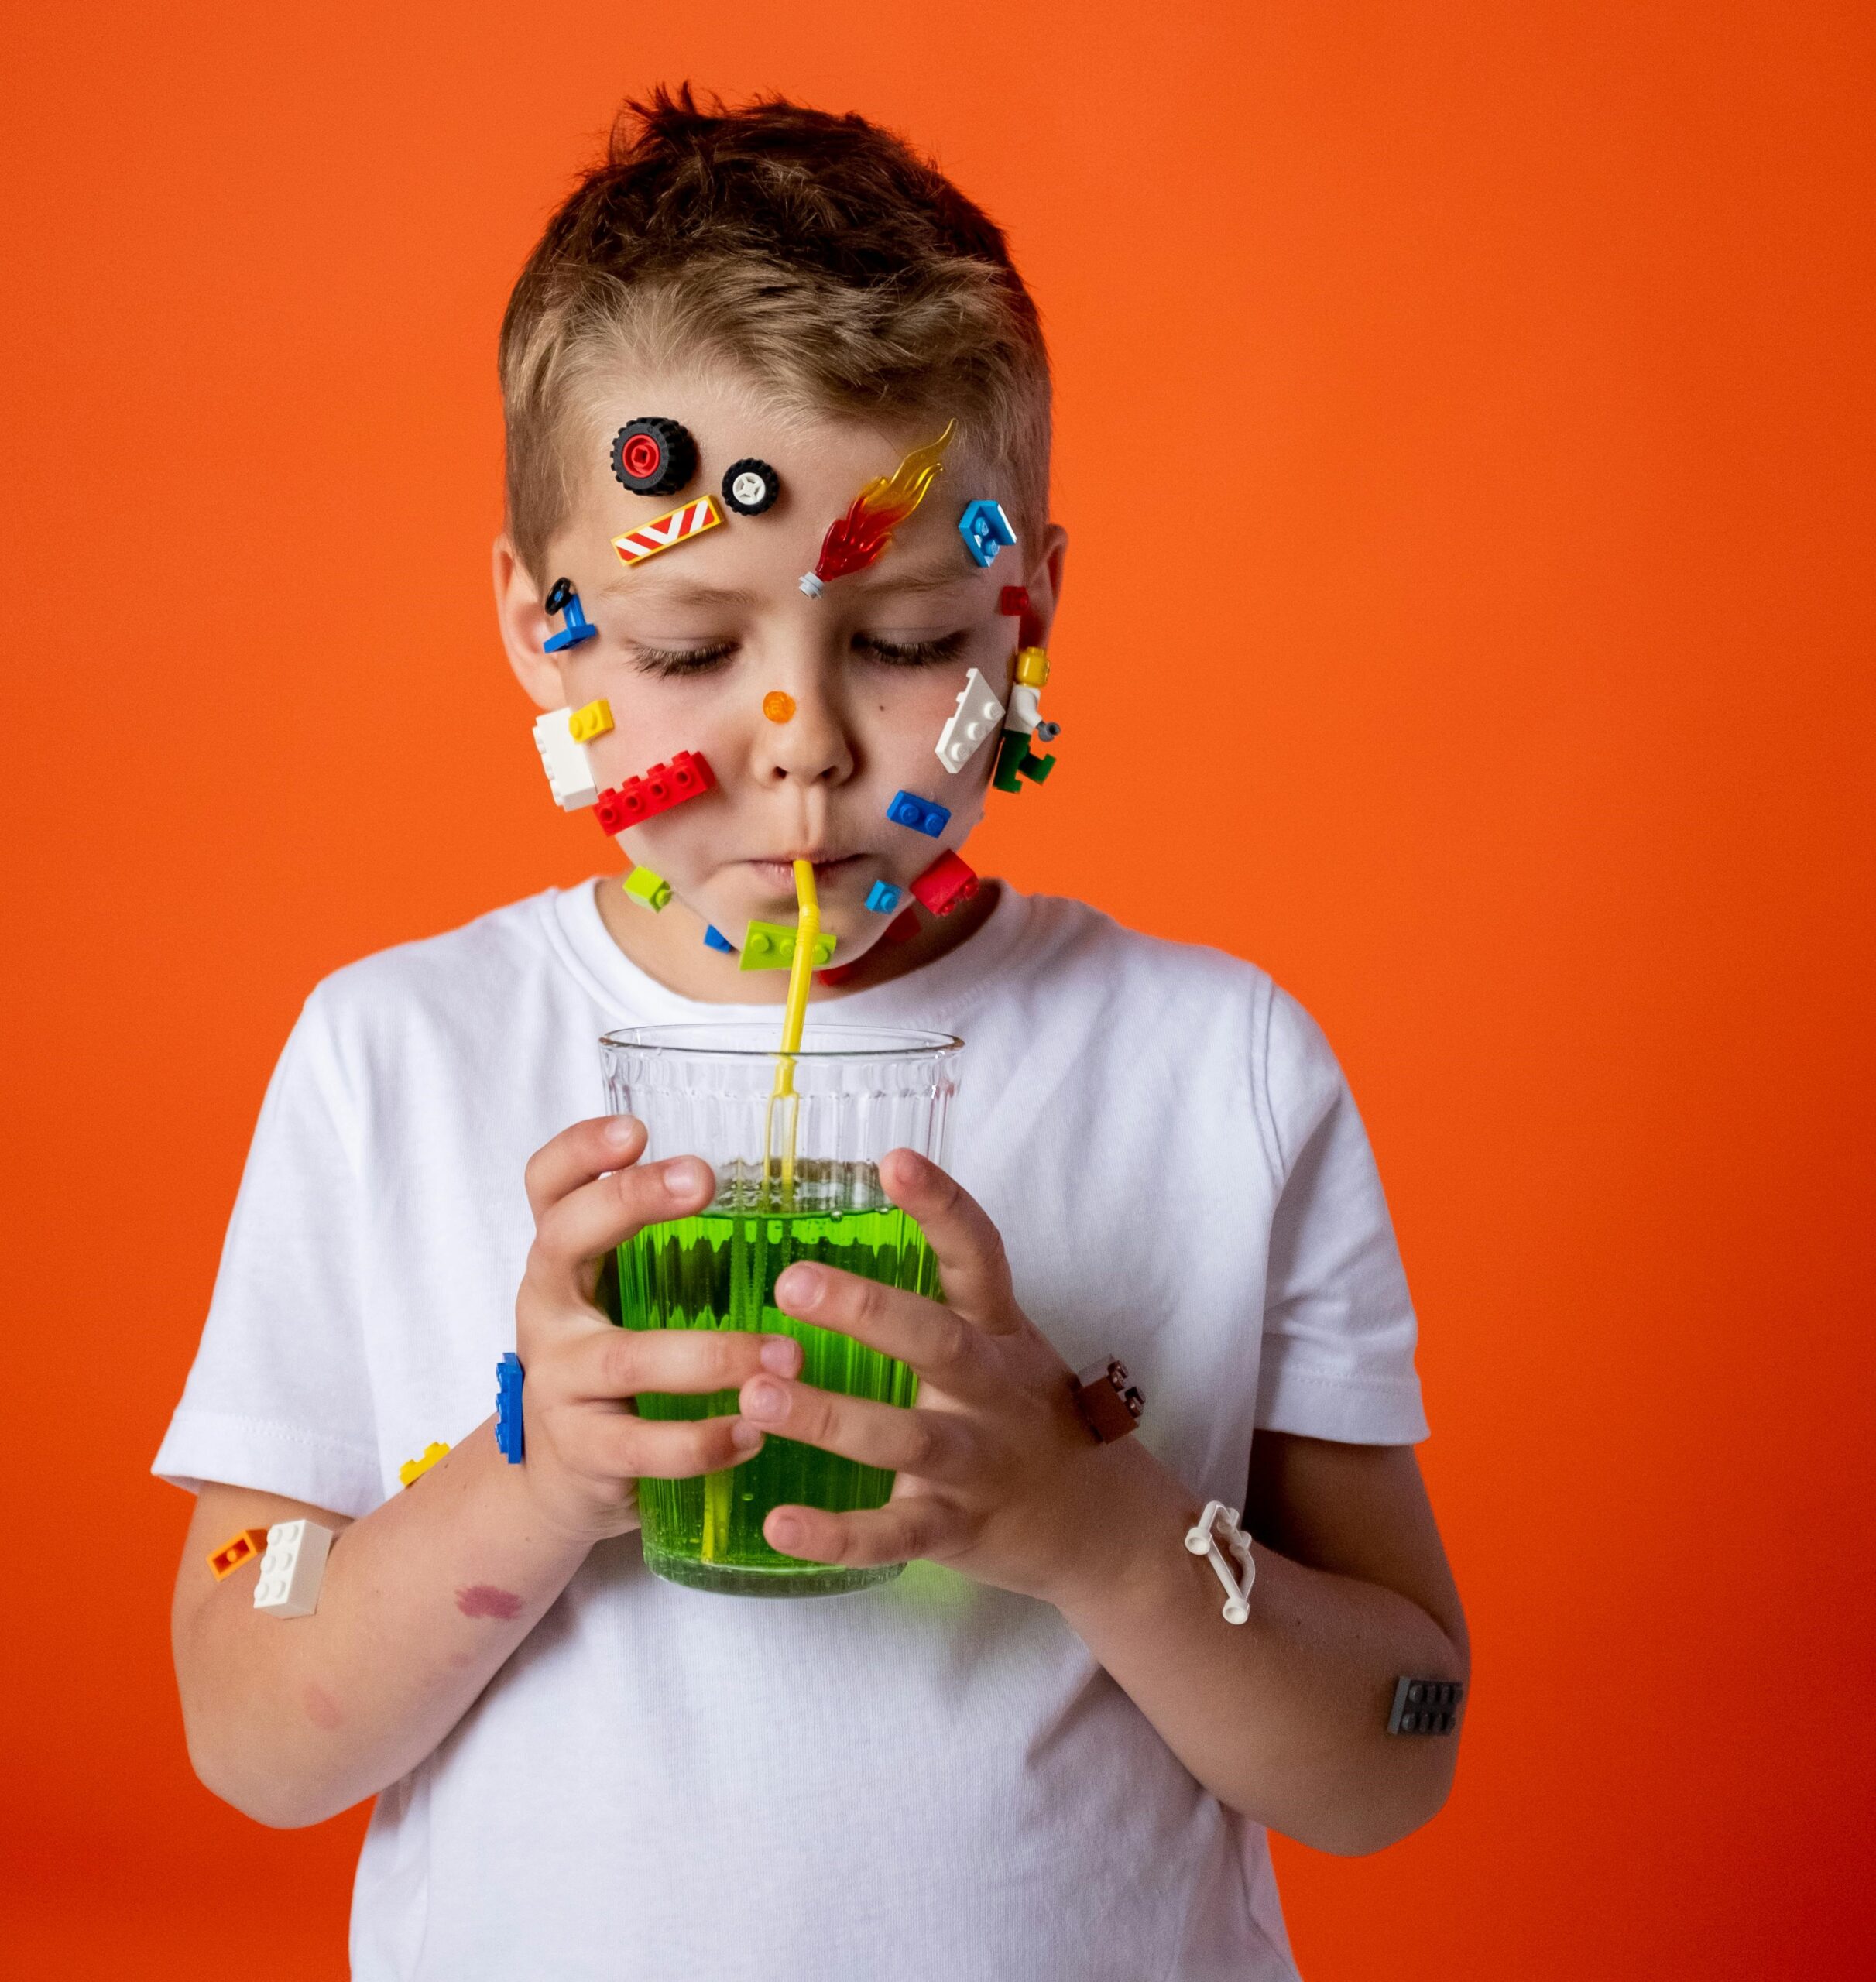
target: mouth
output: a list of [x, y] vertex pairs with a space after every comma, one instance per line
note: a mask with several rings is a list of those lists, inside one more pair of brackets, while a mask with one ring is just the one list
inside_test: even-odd
[[857, 854], [830, 856], [804, 849], [801, 856], [751, 860], [742, 863], [773, 892], [793, 898], [794, 891], [793, 861], [797, 856], [811, 860], [818, 889], [859, 868], [866, 856]]

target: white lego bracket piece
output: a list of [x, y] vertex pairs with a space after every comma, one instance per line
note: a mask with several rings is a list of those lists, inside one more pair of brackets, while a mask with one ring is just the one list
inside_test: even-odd
[[1020, 682], [1012, 684], [1009, 709], [1004, 727], [1033, 735], [1040, 723], [1040, 689]]
[[974, 667], [969, 670], [965, 686], [958, 696], [955, 712], [947, 722], [935, 747], [935, 753], [948, 773], [959, 772], [989, 736], [996, 732], [1003, 717], [1003, 705], [980, 672]]
[[574, 712], [570, 706], [540, 715], [533, 725], [534, 739], [554, 798], [562, 809], [571, 811], [595, 804], [598, 795], [598, 786], [585, 746], [574, 738], [570, 725]]
[[253, 1597], [254, 1607], [283, 1620], [304, 1617], [314, 1613], [334, 1532], [305, 1518], [272, 1525]]
[[[1246, 1600], [1256, 1579], [1256, 1565], [1250, 1547], [1250, 1538], [1238, 1528], [1239, 1511], [1216, 1500], [1208, 1502], [1199, 1521], [1185, 1536], [1185, 1548], [1195, 1555], [1207, 1555], [1226, 1593], [1222, 1613], [1227, 1623], [1240, 1626], [1248, 1621], [1249, 1607]], [[1217, 1544], [1222, 1538], [1240, 1565], [1243, 1573], [1241, 1584], [1231, 1572]]]

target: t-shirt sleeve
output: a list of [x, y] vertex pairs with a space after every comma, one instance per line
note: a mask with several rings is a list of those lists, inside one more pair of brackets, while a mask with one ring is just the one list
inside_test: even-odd
[[1268, 1109], [1265, 1125], [1281, 1179], [1270, 1247], [1256, 1424], [1258, 1428], [1348, 1442], [1407, 1445], [1428, 1435], [1414, 1357], [1418, 1327], [1380, 1178], [1364, 1128], [1339, 1066], [1321, 1030], [1292, 998], [1277, 989], [1269, 1003], [1261, 1089]]
[[348, 1094], [340, 1054], [321, 993], [314, 992], [289, 1038], [266, 1092], [230, 1223], [198, 1353], [152, 1470], [191, 1492], [208, 1480], [272, 1492], [357, 1517], [383, 1499], [364, 1340], [358, 1108]]

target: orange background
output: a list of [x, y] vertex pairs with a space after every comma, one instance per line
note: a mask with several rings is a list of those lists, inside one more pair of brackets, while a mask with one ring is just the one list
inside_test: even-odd
[[6, 1205], [16, 1221], [6, 1388], [9, 1762], [0, 1783], [12, 1974], [334, 1975], [362, 1812], [305, 1834], [269, 1834], [212, 1801], [188, 1772], [167, 1661], [166, 1595], [187, 1505], [145, 1472], [190, 1360], [262, 1085], [304, 993], [335, 965], [596, 866], [592, 823], [554, 814], [494, 633], [485, 568], [499, 499], [495, 327], [520, 259], [622, 92], [666, 77], [862, 110], [907, 132], [1003, 221], [1048, 319], [1059, 379], [1058, 510], [1074, 539], [1050, 705], [1068, 732], [1048, 793], [995, 810], [979, 865], [1258, 958], [1315, 1010], [1346, 1059], [1380, 1154], [1423, 1319], [1430, 1476], [1476, 1635], [1476, 1697], [1456, 1793], [1431, 1829], [1365, 1862], [1279, 1849], [1293, 1935], [1310, 1978], [1846, 1977], [1871, 1961], [1871, 33], [1856, 5], [1188, 5], [1155, 9], [763, 5], [157, 9], [118, 4], [15, 16], [1, 177], [16, 302], [4, 314], [10, 608]]

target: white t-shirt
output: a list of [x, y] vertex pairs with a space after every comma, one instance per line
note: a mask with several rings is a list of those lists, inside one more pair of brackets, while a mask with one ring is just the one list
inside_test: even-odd
[[[1204, 1792], [1053, 1608], [921, 1562], [886, 1586], [837, 1599], [739, 1600], [672, 1586], [647, 1572], [636, 1532], [596, 1547], [561, 1596], [434, 1755], [379, 1797], [357, 1874], [351, 1954], [362, 1982], [516, 1976], [587, 1982], [1262, 1982], [1295, 1975], [1262, 1833]], [[1371, 1444], [1422, 1438], [1414, 1316], [1370, 1145], [1319, 1030], [1262, 972], [1219, 952], [1140, 937], [1082, 904], [1003, 889], [986, 923], [956, 951], [905, 978], [841, 1001], [842, 1020], [951, 1030], [965, 1038], [951, 1168], [1001, 1228], [1024, 1307], [1073, 1366], [1116, 1353], [1145, 1392], [1144, 1440], [1194, 1495], [1241, 1506], [1255, 1427]], [[547, 893], [338, 972], [310, 997], [270, 1084], [232, 1219], [201, 1350], [153, 1469], [177, 1483], [229, 1482], [362, 1517], [397, 1490], [400, 1462], [487, 1419], [532, 1229], [522, 1181], [528, 1155], [571, 1121], [603, 1112], [596, 1036], [620, 1024], [775, 1016], [775, 1009], [698, 1006], [649, 980], [608, 938], [590, 886]]]

